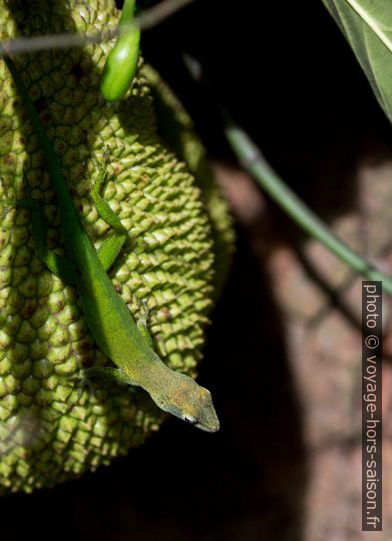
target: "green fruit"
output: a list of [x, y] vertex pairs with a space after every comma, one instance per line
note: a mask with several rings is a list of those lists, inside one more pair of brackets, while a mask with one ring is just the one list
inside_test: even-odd
[[121, 37], [109, 54], [104, 67], [100, 84], [100, 90], [105, 99], [112, 102], [122, 99], [127, 91], [130, 87], [138, 66], [138, 53], [139, 49], [140, 33], [139, 29], [136, 28]]
[[[109, 275], [136, 317], [140, 308], [140, 300], [146, 299], [152, 309], [150, 327], [158, 353], [172, 368], [194, 376], [204, 340], [204, 330], [214, 294], [214, 239], [220, 239], [217, 244], [219, 261], [227, 261], [232, 245], [232, 234], [224, 202], [217, 196], [219, 211], [214, 213], [208, 189], [204, 200], [193, 176], [157, 133], [157, 123], [151, 91], [143, 73], [139, 72], [126, 99], [117, 104], [107, 104], [99, 93], [99, 78], [109, 46], [101, 44], [65, 51], [60, 50], [15, 58], [18, 68], [45, 125], [89, 235], [98, 248], [110, 229], [99, 217], [89, 197], [89, 188], [99, 173], [92, 155], [102, 161], [107, 156], [108, 183], [102, 192], [129, 231], [129, 241], [121, 257]], [[37, 258], [31, 232], [29, 210], [11, 208], [5, 201], [26, 197], [23, 175], [25, 170], [35, 198], [40, 199], [48, 224], [48, 246], [61, 250], [62, 241], [56, 201], [40, 148], [4, 63], [0, 61], [1, 100], [0, 135], [0, 254], [0, 493], [32, 490], [41, 487], [48, 487], [110, 462], [115, 457], [142, 443], [151, 432], [158, 429], [164, 416], [142, 390], [103, 382], [94, 383], [91, 389], [80, 389], [72, 378], [82, 366], [112, 364], [97, 347], [86, 326], [75, 290], [48, 272]], [[32, 2], [0, 0], [0, 40], [15, 36], [67, 32], [93, 32], [105, 25], [117, 25], [117, 12], [112, 1]]]
[[[140, 41], [140, 29], [136, 25], [128, 28], [119, 36], [113, 48], [108, 55], [104, 66], [100, 84], [100, 90], [105, 99], [112, 102], [122, 99], [130, 87], [138, 66], [138, 62]], [[135, 0], [126, 0], [123, 9], [119, 24], [119, 30], [124, 29], [125, 25], [131, 25], [134, 19]]]

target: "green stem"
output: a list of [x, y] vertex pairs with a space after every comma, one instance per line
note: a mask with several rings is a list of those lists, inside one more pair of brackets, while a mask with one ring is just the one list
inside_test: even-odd
[[227, 113], [223, 112], [225, 123], [225, 134], [235, 153], [247, 171], [251, 174], [274, 201], [305, 231], [320, 242], [339, 258], [346, 263], [354, 270], [364, 276], [367, 280], [382, 281], [384, 290], [392, 296], [392, 279], [363, 259], [335, 236], [324, 222], [309, 208], [301, 200], [283, 181], [271, 167], [250, 138], [230, 117]]
[[129, 24], [133, 22], [134, 18], [135, 7], [136, 1], [134, 0], [125, 0], [123, 6], [121, 15], [119, 23], [120, 25]]

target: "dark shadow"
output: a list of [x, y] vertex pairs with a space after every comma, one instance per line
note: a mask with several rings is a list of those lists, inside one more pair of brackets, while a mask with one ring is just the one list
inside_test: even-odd
[[322, 3], [309, 0], [285, 3], [284, 10], [278, 2], [265, 2], [260, 6], [251, 0], [244, 0], [240, 5], [234, 0], [208, 2], [199, 0], [160, 26], [143, 34], [143, 48], [146, 58], [176, 90], [192, 117], [210, 153], [224, 157], [232, 154], [224, 138], [221, 121], [212, 95], [191, 80], [183, 64], [182, 53], [186, 51], [200, 60], [214, 92], [239, 124], [248, 132], [283, 179], [318, 213], [328, 222], [357, 206], [356, 171], [359, 159], [371, 148], [391, 145], [392, 138], [389, 124], [377, 102], [368, 83], [347, 43]]

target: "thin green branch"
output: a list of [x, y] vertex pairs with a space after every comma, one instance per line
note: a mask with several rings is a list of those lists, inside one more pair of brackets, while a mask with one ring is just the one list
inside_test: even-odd
[[392, 279], [363, 259], [335, 236], [324, 222], [309, 208], [301, 200], [283, 181], [271, 167], [250, 138], [230, 117], [226, 112], [224, 112], [225, 126], [225, 134], [235, 153], [246, 170], [251, 174], [274, 201], [304, 230], [311, 236], [319, 241], [340, 259], [349, 265], [352, 269], [361, 274], [368, 280], [383, 281], [383, 290], [392, 296]]
[[194, 1], [195, 0], [163, 0], [162, 2], [142, 12], [137, 16], [132, 24], [113, 27], [105, 27], [100, 31], [86, 34], [70, 33], [57, 34], [37, 36], [19, 37], [1, 42], [4, 51], [0, 53], [0, 59], [3, 54], [14, 55], [29, 52], [34, 52], [55, 49], [66, 49], [76, 47], [81, 47], [87, 44], [105, 42], [125, 33], [135, 27], [145, 30], [153, 28], [178, 11]]

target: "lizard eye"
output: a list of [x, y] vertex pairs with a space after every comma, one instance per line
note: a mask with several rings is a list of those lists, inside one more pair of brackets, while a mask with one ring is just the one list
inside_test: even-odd
[[193, 416], [185, 414], [186, 415], [183, 415], [182, 419], [187, 422], [193, 424], [197, 423], [196, 422], [196, 418], [193, 417]]

